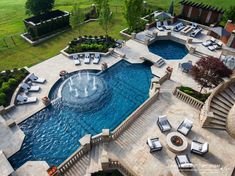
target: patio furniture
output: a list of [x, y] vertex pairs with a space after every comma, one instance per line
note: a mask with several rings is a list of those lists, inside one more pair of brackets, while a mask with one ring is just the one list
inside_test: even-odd
[[165, 21], [167, 20], [163, 21], [163, 28], [167, 29], [165, 30], [170, 30], [171, 29], [170, 26], [169, 26], [167, 21]]
[[100, 60], [100, 54], [99, 53], [95, 53], [95, 58], [94, 56], [93, 64], [98, 64]]
[[176, 155], [175, 160], [179, 170], [182, 171], [184, 171], [189, 170], [193, 168], [193, 165], [190, 160], [188, 156], [189, 155]]
[[17, 99], [17, 104], [21, 105], [24, 104], [34, 103], [37, 102], [37, 98], [35, 97], [31, 97], [20, 95], [18, 95], [16, 99]]
[[202, 156], [208, 152], [209, 150], [209, 144], [207, 142], [205, 143], [200, 142], [196, 140], [192, 140], [191, 147], [191, 152]]
[[191, 25], [187, 25], [184, 29], [181, 30], [181, 34], [186, 35], [193, 30], [193, 27]]
[[182, 63], [181, 66], [182, 71], [187, 73], [191, 70], [193, 65], [192, 66], [192, 62], [188, 61], [189, 62]]
[[164, 27], [163, 29], [162, 25], [160, 21], [157, 21], [156, 26], [156, 28], [160, 31], [164, 31]]
[[37, 92], [41, 89], [40, 88], [39, 86], [30, 86], [30, 85], [26, 83], [22, 83], [20, 86], [24, 91], [25, 92]]
[[201, 44], [204, 46], [207, 47], [211, 45], [216, 42], [216, 40], [213, 36], [211, 39], [207, 40]]
[[33, 72], [29, 77], [29, 79], [33, 82], [37, 83], [41, 83], [41, 84], [45, 83], [46, 79], [45, 78], [41, 78], [37, 77]]
[[85, 53], [84, 63], [87, 64], [91, 63], [90, 62], [90, 53]]
[[74, 64], [76, 65], [80, 65], [81, 63], [79, 57], [78, 59], [78, 55], [73, 55]]
[[162, 146], [159, 140], [159, 138], [150, 138], [152, 139], [148, 138], [147, 141], [148, 142], [146, 142], [150, 149], [150, 153], [153, 152], [162, 150]]
[[195, 38], [195, 37], [201, 33], [202, 29], [203, 28], [198, 28], [194, 30], [190, 35], [190, 36]]
[[163, 116], [159, 116], [157, 120], [157, 124], [159, 127], [162, 133], [163, 132], [170, 131], [172, 127], [171, 126], [171, 125], [168, 120], [166, 115], [161, 115]]
[[193, 22], [194, 23], [191, 23], [192, 28], [195, 29], [198, 27], [198, 24]]
[[193, 122], [187, 119], [185, 119], [179, 126], [177, 129], [177, 131], [186, 136], [187, 136], [190, 131], [191, 130], [193, 126]]
[[174, 31], [178, 32], [185, 28], [186, 27], [182, 24], [184, 23], [179, 23], [176, 25], [175, 26], [173, 29]]

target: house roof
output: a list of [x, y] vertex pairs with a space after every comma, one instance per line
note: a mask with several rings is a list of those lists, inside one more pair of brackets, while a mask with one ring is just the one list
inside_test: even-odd
[[227, 30], [222, 27], [214, 27], [209, 29], [211, 30], [211, 31], [217, 34], [221, 37], [222, 36], [229, 36], [230, 34]]
[[211, 11], [219, 13], [224, 13], [224, 10], [221, 8], [216, 7], [208, 5], [201, 3], [194, 2], [186, 0], [182, 0], [181, 2], [180, 0], [180, 4], [189, 6], [198, 8]]

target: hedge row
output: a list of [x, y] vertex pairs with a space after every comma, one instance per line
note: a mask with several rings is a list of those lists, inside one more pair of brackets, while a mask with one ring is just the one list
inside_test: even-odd
[[2, 105], [6, 107], [7, 106], [10, 104], [11, 98], [14, 92], [17, 87], [28, 74], [28, 72], [26, 69], [22, 69], [18, 70], [19, 69], [15, 69], [12, 71], [8, 70], [4, 71], [6, 72], [0, 73], [0, 106], [2, 106]]
[[178, 89], [181, 91], [199, 100], [200, 101], [205, 102], [210, 95], [210, 93], [206, 93], [204, 94], [197, 91], [189, 87], [186, 87], [182, 86]]
[[80, 52], [87, 52], [91, 51], [96, 52], [108, 52], [109, 47], [110, 48], [114, 48], [115, 46], [115, 40], [112, 38], [108, 36], [107, 37], [101, 36], [100, 37], [96, 36], [85, 36], [81, 37], [77, 38], [79, 39], [74, 39], [74, 40], [70, 42], [68, 49], [65, 51], [70, 54]]

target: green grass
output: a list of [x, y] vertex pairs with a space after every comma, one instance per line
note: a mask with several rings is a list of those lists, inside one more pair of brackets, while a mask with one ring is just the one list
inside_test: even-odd
[[[0, 70], [12, 69], [16, 67], [31, 66], [49, 58], [59, 53], [59, 51], [65, 47], [73, 38], [79, 35], [77, 30], [72, 30], [62, 34], [39, 45], [35, 47], [31, 46], [19, 37], [19, 34], [23, 32], [24, 28], [23, 19], [28, 18], [25, 14], [24, 4], [26, 0], [0, 0], [0, 18], [1, 16], [0, 25]], [[123, 10], [124, 0], [110, 0], [111, 9], [112, 9], [114, 16], [113, 24], [110, 30], [110, 35], [115, 38], [120, 38], [119, 31], [127, 26], [125, 21], [123, 17]], [[91, 0], [56, 0], [55, 9], [59, 9], [64, 10], [71, 11], [74, 1], [80, 4], [81, 8], [87, 8], [94, 2]], [[82, 35], [103, 35], [104, 31], [102, 30], [97, 22], [92, 22], [82, 26]], [[194, 1], [207, 3], [213, 5], [221, 6], [227, 8], [235, 3], [230, 0], [223, 0], [223, 4], [221, 4], [221, 0], [194, 0]], [[167, 9], [171, 0], [148, 0], [149, 5], [155, 8], [159, 7], [165, 9]], [[179, 5], [177, 0], [175, 3], [175, 12], [179, 14]], [[12, 35], [17, 45], [15, 47], [10, 37]], [[3, 47], [4, 43], [3, 38], [10, 47]]]

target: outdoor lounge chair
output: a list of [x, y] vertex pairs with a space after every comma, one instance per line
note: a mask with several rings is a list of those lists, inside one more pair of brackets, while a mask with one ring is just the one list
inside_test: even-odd
[[99, 53], [95, 53], [95, 58], [94, 56], [93, 64], [98, 64], [100, 60], [100, 54]]
[[35, 97], [31, 97], [19, 95], [17, 97], [17, 104], [21, 104], [19, 105], [26, 104], [33, 103], [37, 102], [37, 98]]
[[44, 78], [40, 78], [34, 75], [34, 73], [32, 73], [29, 77], [29, 79], [33, 82], [37, 83], [41, 83], [41, 84], [45, 83], [46, 79]]
[[156, 24], [156, 28], [160, 31], [164, 31], [164, 27], [163, 29], [162, 25], [160, 21], [157, 21]]
[[189, 155], [176, 155], [175, 160], [179, 170], [182, 171], [189, 170], [193, 168], [193, 165], [190, 160], [188, 156]]
[[187, 134], [188, 136], [188, 134], [192, 128], [193, 126], [193, 122], [187, 119], [185, 119], [179, 126], [177, 129], [177, 131], [181, 133], [186, 136]]
[[211, 39], [207, 40], [201, 44], [204, 46], [207, 47], [211, 45], [216, 42], [216, 39], [212, 37]]
[[207, 153], [209, 149], [209, 144], [207, 143], [202, 143], [196, 140], [192, 140], [191, 147], [191, 152], [202, 156], [203, 155]]
[[182, 24], [184, 23], [179, 23], [172, 29], [177, 32], [178, 32], [185, 28], [186, 27]]
[[162, 150], [162, 146], [159, 140], [159, 138], [150, 138], [152, 139], [148, 138], [147, 141], [148, 142], [146, 142], [150, 149], [150, 153], [155, 151], [159, 151]]
[[169, 26], [167, 21], [165, 21], [167, 20], [163, 21], [163, 28], [167, 29], [165, 30], [170, 30], [171, 29], [170, 26]]
[[73, 55], [74, 64], [76, 65], [80, 65], [81, 63], [79, 57], [78, 59], [78, 55]]
[[37, 92], [41, 89], [40, 88], [39, 86], [31, 86], [26, 83], [23, 83], [19, 86], [26, 92]]
[[190, 35], [190, 36], [195, 38], [195, 37], [201, 33], [202, 29], [203, 28], [198, 28], [194, 30]]
[[85, 53], [85, 57], [84, 62], [85, 64], [89, 64], [90, 62], [90, 54], [89, 53]]
[[172, 127], [171, 126], [171, 125], [168, 120], [166, 115], [161, 115], [163, 116], [159, 116], [157, 121], [157, 125], [158, 125], [162, 133], [163, 132], [170, 131]]

